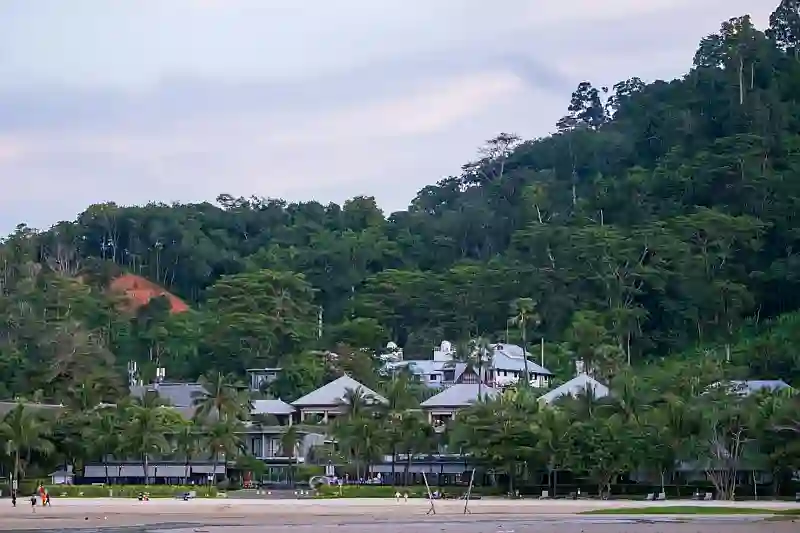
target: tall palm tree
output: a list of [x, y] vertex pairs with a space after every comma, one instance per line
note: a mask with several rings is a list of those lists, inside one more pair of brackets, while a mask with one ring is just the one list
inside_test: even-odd
[[296, 426], [287, 426], [281, 434], [280, 443], [281, 452], [284, 456], [289, 458], [289, 478], [290, 482], [294, 482], [294, 475], [295, 465], [297, 461], [297, 449], [302, 443], [302, 436], [298, 432]]
[[541, 318], [536, 311], [536, 304], [534, 300], [530, 298], [517, 298], [511, 305], [512, 316], [510, 322], [519, 327], [522, 339], [522, 344], [524, 361], [525, 385], [529, 384], [530, 378], [527, 355], [527, 326], [530, 324], [537, 326], [541, 323]]
[[243, 420], [248, 417], [252, 409], [252, 402], [243, 384], [230, 377], [218, 372], [208, 374], [197, 380], [207, 393], [198, 395], [194, 400], [196, 408], [195, 418], [199, 420], [205, 420], [212, 416], [221, 420], [228, 419]]
[[188, 420], [179, 426], [175, 435], [175, 451], [184, 461], [184, 484], [188, 486], [189, 468], [192, 459], [197, 456], [200, 450], [200, 435], [196, 424], [193, 420]]
[[[242, 425], [240, 421], [228, 419], [223, 419], [212, 423], [205, 431], [207, 431], [206, 442], [212, 453], [214, 479], [216, 479], [216, 469], [219, 464], [221, 458], [224, 458], [225, 464], [230, 460], [238, 453], [244, 450], [244, 444], [240, 436]], [[227, 469], [224, 478], [227, 478]]]
[[478, 375], [478, 396], [482, 397], [482, 385], [484, 381], [484, 371], [487, 363], [491, 364], [492, 355], [494, 351], [493, 346], [486, 337], [479, 337], [471, 343], [471, 354], [472, 364], [476, 370]]
[[21, 456], [24, 451], [28, 457], [33, 453], [40, 453], [47, 456], [54, 451], [54, 444], [48, 439], [52, 435], [50, 425], [41, 416], [32, 409], [20, 402], [4, 416], [0, 425], [0, 437], [5, 441], [6, 453], [13, 456], [14, 466], [14, 479], [18, 482], [21, 469]]
[[145, 485], [149, 484], [149, 477], [148, 473], [150, 458], [156, 456], [160, 456], [168, 450], [170, 446], [166, 435], [171, 432], [169, 413], [160, 400], [157, 394], [152, 392], [147, 392], [143, 397], [134, 401], [126, 410], [127, 419], [124, 424], [122, 435], [123, 441], [123, 450], [138, 455], [142, 461], [144, 481]]
[[108, 459], [118, 451], [121, 443], [119, 438], [121, 425], [120, 414], [115, 407], [101, 407], [91, 412], [86, 425], [84, 433], [85, 442], [88, 442], [92, 453], [100, 455], [104, 467], [106, 484], [110, 484], [109, 469]]

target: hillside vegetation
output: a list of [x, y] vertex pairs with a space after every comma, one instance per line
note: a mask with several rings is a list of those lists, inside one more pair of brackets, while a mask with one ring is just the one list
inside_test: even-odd
[[[194, 378], [209, 370], [240, 374], [253, 365], [279, 365], [287, 369], [278, 391], [288, 398], [319, 384], [329, 369], [310, 350], [378, 348], [392, 339], [410, 354], [426, 356], [443, 338], [458, 342], [480, 335], [519, 343], [523, 333], [509, 324], [512, 302], [522, 297], [533, 300], [524, 338], [545, 341], [546, 365], [565, 376], [574, 357], [581, 357], [605, 375], [668, 358], [718, 357], [754, 378], [800, 379], [797, 350], [800, 298], [800, 2], [783, 0], [763, 32], [746, 16], [724, 22], [717, 33], [702, 38], [688, 73], [680, 79], [647, 83], [634, 77], [607, 88], [581, 82], [555, 135], [525, 141], [505, 132], [492, 139], [459, 172], [419, 191], [407, 210], [384, 216], [372, 197], [357, 197], [340, 205], [221, 195], [212, 203], [123, 207], [111, 203], [91, 206], [71, 222], [62, 222], [44, 232], [21, 226], [0, 247], [0, 396], [35, 395], [56, 401], [90, 387], [100, 397], [117, 395], [128, 360], [137, 360], [151, 376], [156, 363], [167, 366], [168, 378]], [[107, 290], [124, 273], [143, 277], [157, 285], [154, 298], [131, 307], [130, 293]], [[318, 330], [319, 309], [323, 311], [322, 337]]]

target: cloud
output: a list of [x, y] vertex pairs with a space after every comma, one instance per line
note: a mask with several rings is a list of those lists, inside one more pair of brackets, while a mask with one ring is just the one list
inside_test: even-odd
[[[529, 137], [546, 134], [565, 110], [570, 91], [585, 78], [604, 85], [635, 75], [647, 78], [677, 76], [686, 69], [699, 38], [717, 29], [723, 19], [746, 12], [745, 0], [663, 0], [553, 1], [506, 0], [495, 4], [479, 0], [401, 0], [282, 3], [259, 0], [139, 0], [135, 3], [92, 0], [5, 1], [0, 14], [0, 233], [9, 231], [20, 220], [41, 227], [74, 215], [92, 202], [200, 201], [213, 199], [219, 193], [340, 201], [357, 194], [373, 194], [387, 211], [404, 208], [419, 188], [458, 170], [483, 140], [505, 130]], [[765, 21], [769, 6], [754, 14], [757, 21]]]

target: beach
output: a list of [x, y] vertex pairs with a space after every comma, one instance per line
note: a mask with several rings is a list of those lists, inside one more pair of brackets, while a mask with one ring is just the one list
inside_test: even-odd
[[[298, 533], [317, 531], [322, 527], [357, 533], [409, 533], [431, 531], [442, 533], [520, 533], [527, 532], [590, 533], [645, 532], [680, 533], [754, 532], [769, 533], [796, 532], [800, 530], [797, 521], [763, 521], [772, 509], [800, 509], [800, 504], [787, 502], [660, 502], [541, 500], [518, 500], [490, 499], [471, 501], [469, 505], [470, 514], [464, 514], [465, 501], [434, 501], [436, 513], [427, 514], [431, 506], [427, 500], [411, 499], [406, 502], [389, 499], [277, 500], [200, 499], [194, 500], [159, 499], [143, 502], [133, 499], [65, 499], [54, 499], [52, 507], [37, 507], [35, 514], [23, 499], [14, 509], [9, 500], [0, 500], [0, 531], [63, 531], [72, 529], [134, 531], [171, 531], [175, 533], [246, 533], [260, 531], [291, 531]], [[579, 514], [591, 510], [621, 508], [644, 508], [655, 505], [700, 505], [755, 508], [764, 509], [764, 515], [682, 516], [608, 516]]]

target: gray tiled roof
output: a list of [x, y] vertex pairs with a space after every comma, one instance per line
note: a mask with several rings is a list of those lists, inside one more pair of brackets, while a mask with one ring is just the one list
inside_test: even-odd
[[295, 412], [295, 408], [291, 405], [279, 399], [268, 399], [264, 400], [252, 400], [253, 408], [250, 414], [257, 415], [267, 414], [278, 415], [288, 415]]
[[756, 393], [764, 390], [773, 392], [791, 388], [792, 387], [782, 380], [733, 380], [728, 383], [733, 392], [745, 395]]
[[360, 388], [365, 396], [371, 397], [378, 402], [383, 403], [388, 403], [386, 398], [358, 382], [349, 376], [345, 375], [315, 390], [295, 401], [291, 404], [297, 407], [333, 407], [341, 405], [348, 390], [356, 390]]
[[131, 395], [140, 398], [148, 391], [152, 391], [157, 392], [160, 398], [168, 402], [172, 406], [181, 408], [190, 407], [194, 407], [196, 399], [201, 398], [209, 393], [199, 383], [162, 383], [157, 385], [136, 386], [131, 388]]
[[[421, 403], [421, 407], [425, 408], [446, 407], [465, 407], [476, 401], [479, 397], [479, 384], [457, 384], [449, 387], [440, 393], [432, 397]], [[499, 394], [499, 391], [485, 385], [480, 385], [480, 396], [491, 398]]]
[[606, 386], [584, 373], [582, 373], [569, 381], [539, 397], [539, 400], [550, 403], [564, 396], [575, 396], [585, 391], [587, 387], [593, 390], [595, 397], [600, 398], [606, 397], [611, 393], [607, 386]]
[[492, 367], [497, 370], [524, 371], [525, 362], [524, 359], [524, 354], [528, 355], [528, 370], [534, 374], [551, 376], [553, 375], [549, 370], [534, 362], [530, 358], [531, 354], [525, 351], [519, 346], [511, 344], [499, 343], [494, 346], [494, 352], [492, 358]]

